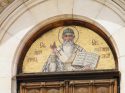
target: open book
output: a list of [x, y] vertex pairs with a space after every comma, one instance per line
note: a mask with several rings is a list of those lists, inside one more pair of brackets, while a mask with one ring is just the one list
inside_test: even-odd
[[98, 55], [94, 53], [89, 52], [85, 52], [81, 51], [83, 52], [78, 52], [76, 55], [72, 64], [72, 66], [77, 66], [84, 67], [88, 65], [92, 68], [90, 69], [95, 69], [96, 66], [99, 59], [99, 55]]

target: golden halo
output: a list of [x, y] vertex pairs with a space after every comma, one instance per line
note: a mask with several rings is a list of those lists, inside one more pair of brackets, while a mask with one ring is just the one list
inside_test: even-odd
[[77, 28], [75, 27], [77, 26], [63, 26], [59, 28], [58, 37], [59, 42], [62, 44], [63, 42], [62, 35], [64, 30], [68, 28], [72, 29], [73, 30], [75, 35], [74, 42], [75, 43], [78, 41], [79, 37], [79, 32]]

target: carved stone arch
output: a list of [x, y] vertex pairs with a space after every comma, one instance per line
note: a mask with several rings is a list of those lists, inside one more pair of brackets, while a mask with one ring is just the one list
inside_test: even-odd
[[[115, 88], [119, 86], [120, 75], [119, 74], [118, 67], [118, 63], [116, 47], [113, 42], [109, 39], [110, 34], [106, 31], [106, 29], [96, 22], [86, 17], [81, 16], [77, 15], [60, 15], [48, 19], [43, 22], [42, 22], [35, 27], [25, 35], [24, 39], [22, 40], [20, 44], [17, 52], [18, 56], [15, 61], [18, 63], [17, 66], [17, 71], [16, 75], [17, 81], [17, 90], [20, 91], [24, 91], [27, 86], [35, 87], [37, 84], [41, 86], [44, 86], [45, 82], [52, 81], [52, 87], [53, 85], [53, 81], [58, 81], [62, 81], [62, 86], [66, 84], [70, 84], [70, 82], [72, 87], [72, 82], [72, 81], [66, 81], [69, 80], [83, 80], [82, 82], [87, 82], [85, 81], [84, 80], [91, 80], [87, 83], [88, 85], [91, 81], [92, 85], [94, 83], [97, 87], [98, 90], [98, 81], [100, 85], [103, 81], [103, 83], [108, 82], [110, 85], [110, 82], [114, 84], [115, 84]], [[43, 34], [52, 29], [61, 26], [70, 26], [73, 25], [85, 27], [90, 29], [96, 33], [104, 39], [110, 48], [113, 54], [115, 61], [115, 69], [105, 70], [92, 71], [78, 72], [68, 72], [60, 73], [61, 72], [54, 73], [56, 72], [48, 73], [27, 73], [29, 74], [22, 73], [22, 69], [23, 61], [25, 57], [28, 50], [33, 43], [34, 42]], [[34, 84], [30, 83], [29, 82], [35, 82]], [[58, 86], [58, 85], [59, 82], [57, 83], [58, 84], [53, 86]], [[118, 90], [115, 90], [117, 91], [113, 93], [117, 93]], [[107, 88], [107, 84], [104, 88], [104, 90], [106, 86]], [[77, 82], [78, 81], [74, 81], [73, 82]], [[97, 82], [95, 80], [97, 79]], [[103, 84], [101, 86], [103, 87]], [[113, 85], [112, 89], [114, 86], [114, 85]], [[99, 80], [101, 79], [102, 81]], [[108, 79], [110, 80], [105, 80]], [[113, 81], [111, 80], [114, 79]], [[21, 92], [24, 93], [26, 92]], [[104, 78], [104, 82], [103, 80]], [[97, 85], [95, 84], [97, 83]], [[46, 86], [48, 86], [47, 84]], [[84, 89], [83, 87], [82, 89]], [[108, 87], [107, 89], [109, 89]], [[80, 91], [82, 91], [81, 89]], [[27, 83], [28, 81], [28, 84]], [[21, 89], [23, 90], [20, 90]]]
[[41, 35], [54, 28], [61, 26], [77, 25], [78, 25], [88, 28], [92, 30], [96, 33], [98, 34], [104, 39], [111, 49], [111, 50], [113, 53], [113, 55], [115, 59], [116, 68], [114, 69], [118, 70], [118, 64], [117, 53], [116, 49], [117, 49], [113, 42], [109, 39], [110, 34], [107, 32], [105, 28], [96, 22], [86, 17], [75, 15], [71, 16], [73, 15], [59, 15], [61, 16], [56, 16], [52, 18], [50, 18], [39, 24], [28, 33], [26, 35], [23, 41], [20, 41], [26, 43], [24, 44], [18, 45], [21, 46], [23, 45], [23, 47], [21, 47], [19, 58], [16, 61], [18, 62], [17, 69], [17, 74], [22, 73], [22, 66], [24, 58], [29, 48], [35, 40], [41, 36]]

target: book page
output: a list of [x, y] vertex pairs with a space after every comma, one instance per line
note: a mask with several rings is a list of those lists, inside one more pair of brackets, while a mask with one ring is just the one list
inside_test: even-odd
[[82, 52], [84, 51], [80, 52], [77, 53], [75, 58], [72, 64], [74, 66], [79, 66], [83, 67], [88, 66], [92, 68], [90, 69], [95, 69], [96, 66], [98, 61], [99, 57], [97, 54], [89, 52]]
[[84, 66], [90, 65], [89, 66], [92, 68], [90, 69], [94, 69], [96, 67], [99, 57], [97, 54], [88, 52], [87, 51], [86, 56], [84, 62]]
[[75, 58], [72, 64], [74, 66], [79, 66], [83, 67], [84, 65], [84, 61], [86, 56], [86, 52], [82, 52], [84, 51], [80, 52], [77, 53]]

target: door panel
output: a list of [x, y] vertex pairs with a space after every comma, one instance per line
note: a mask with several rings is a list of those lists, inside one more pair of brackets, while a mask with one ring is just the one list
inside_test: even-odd
[[20, 88], [20, 93], [117, 93], [116, 89], [114, 88], [117, 88], [116, 81], [117, 80], [111, 79], [106, 79], [108, 80], [104, 79], [106, 80], [69, 80], [63, 81], [59, 82], [61, 81], [47, 82], [39, 82], [25, 83], [21, 83]]
[[95, 80], [93, 86], [94, 93], [115, 93], [117, 92], [114, 92], [115, 82], [115, 80], [111, 79], [109, 80]]
[[89, 87], [75, 87], [74, 92], [75, 93], [91, 93], [89, 91]]
[[27, 89], [27, 93], [40, 93], [40, 90], [38, 89]]
[[21, 83], [20, 88], [20, 93], [65, 93], [64, 90], [64, 82], [41, 82], [33, 83], [35, 82], [31, 83]]
[[109, 93], [109, 88], [108, 87], [100, 86], [101, 87], [96, 87], [96, 89], [95, 93]]
[[69, 84], [70, 88], [70, 93], [92, 93], [91, 90], [90, 80], [73, 80], [72, 82], [71, 80]]

